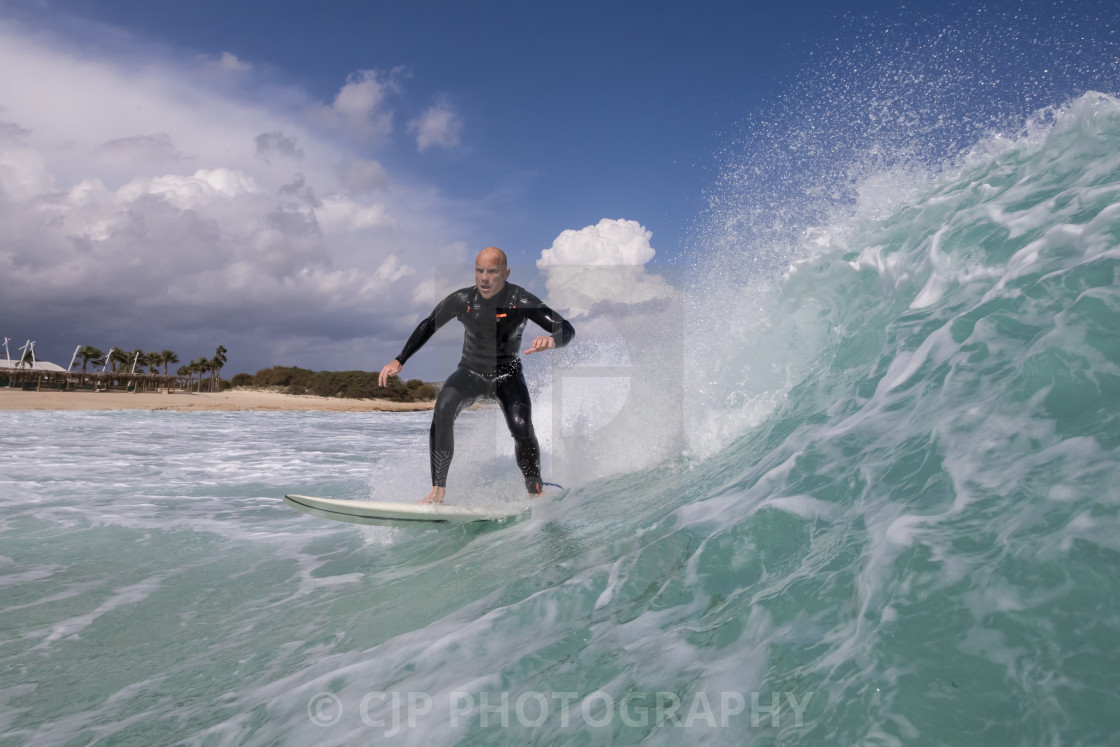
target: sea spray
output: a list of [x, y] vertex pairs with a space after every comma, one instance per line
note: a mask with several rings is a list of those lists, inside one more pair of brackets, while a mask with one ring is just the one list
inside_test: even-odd
[[[944, 173], [893, 214], [863, 219], [817, 244], [754, 302], [779, 322], [801, 316], [797, 324], [757, 347], [797, 357], [782, 395], [755, 426], [688, 470], [661, 468], [588, 485], [564, 499], [564, 512], [520, 531], [577, 550], [560, 568], [530, 573], [531, 594], [497, 597], [493, 606], [396, 641], [404, 651], [371, 650], [371, 662], [387, 662], [399, 689], [509, 702], [543, 692], [575, 692], [599, 724], [511, 721], [497, 733], [478, 706], [447, 736], [446, 709], [411, 733], [414, 740], [540, 734], [562, 739], [598, 728], [620, 740], [674, 740], [672, 720], [637, 726], [620, 708], [629, 693], [666, 692], [693, 704], [703, 695], [749, 691], [760, 704], [788, 692], [808, 702], [804, 722], [743, 718], [724, 727], [693, 720], [715, 742], [787, 739], [847, 743], [873, 739], [959, 743], [997, 722], [1001, 739], [1029, 743], [1040, 738], [1098, 742], [1116, 732], [1114, 695], [1105, 683], [1115, 663], [1110, 641], [1120, 624], [1110, 567], [1116, 560], [1116, 493], [1117, 303], [1117, 101], [1101, 94], [1089, 94], [1050, 115], [1050, 124], [967, 160], [957, 174]], [[449, 657], [430, 637], [455, 643], [456, 665], [448, 672]], [[339, 692], [343, 702], [357, 702], [361, 684]], [[610, 700], [615, 716], [595, 710]], [[459, 662], [465, 644], [477, 651]]]
[[[1, 434], [0, 627], [0, 736], [19, 743], [339, 744], [390, 739], [397, 743], [1110, 744], [1120, 732], [1116, 641], [1120, 635], [1119, 329], [1120, 115], [1114, 98], [1087, 93], [1002, 131], [984, 119], [984, 136], [961, 141], [949, 158], [923, 160], [881, 144], [848, 181], [808, 180], [824, 198], [799, 215], [794, 201], [764, 222], [749, 191], [724, 195], [727, 212], [685, 277], [687, 422], [718, 425], [682, 445], [682, 453], [623, 472], [609, 472], [609, 450], [586, 462], [592, 475], [520, 521], [495, 527], [398, 531], [387, 538], [295, 513], [279, 500], [286, 491], [358, 496], [383, 488], [424, 455], [427, 414], [15, 413]], [[640, 449], [649, 418], [616, 435], [631, 452]], [[487, 475], [505, 461], [467, 439], [462, 460], [485, 453]], [[589, 367], [634, 363], [590, 356]]]

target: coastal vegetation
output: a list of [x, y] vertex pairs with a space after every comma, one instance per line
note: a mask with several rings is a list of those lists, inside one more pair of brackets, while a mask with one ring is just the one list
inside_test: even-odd
[[403, 381], [397, 376], [390, 377], [387, 387], [379, 387], [379, 372], [359, 371], [317, 371], [291, 366], [275, 366], [260, 370], [254, 375], [239, 372], [231, 381], [222, 380], [221, 373], [227, 361], [228, 350], [219, 344], [212, 358], [198, 357], [172, 371], [170, 367], [181, 362], [178, 354], [170, 350], [155, 351], [129, 350], [113, 347], [107, 353], [93, 346], [85, 345], [76, 351], [69, 370], [35, 368], [30, 358], [0, 373], [0, 386], [31, 388], [150, 391], [218, 392], [233, 387], [265, 389], [289, 394], [360, 399], [380, 399], [404, 403], [431, 401], [438, 396], [439, 386], [414, 379]]
[[180, 362], [179, 354], [167, 349], [161, 351], [127, 350], [115, 347], [111, 348], [108, 354], [95, 347], [87, 345], [78, 348], [71, 366], [71, 370], [80, 365], [83, 376], [89, 375], [89, 365], [102, 368], [95, 376], [99, 383], [104, 382], [109, 386], [123, 386], [140, 391], [167, 388], [177, 385], [179, 389], [198, 391], [208, 391], [217, 391], [229, 385], [221, 380], [221, 370], [227, 361], [228, 350], [223, 345], [218, 345], [213, 358], [200, 357], [178, 368], [174, 375], [169, 373], [169, 367]]
[[378, 386], [379, 372], [359, 371], [316, 371], [290, 366], [274, 366], [259, 371], [254, 375], [239, 372], [231, 381], [232, 386], [266, 388], [282, 391], [289, 394], [309, 394], [326, 397], [385, 399], [400, 402], [433, 401], [438, 394], [438, 388], [419, 379], [402, 380], [397, 376], [390, 377], [387, 388]]
[[29, 349], [18, 362], [0, 370], [0, 386], [19, 386], [24, 388], [97, 389], [126, 389], [130, 391], [184, 390], [201, 391], [217, 391], [229, 385], [221, 379], [221, 371], [227, 360], [227, 349], [219, 344], [213, 358], [199, 357], [171, 374], [169, 367], [180, 362], [178, 354], [171, 350], [147, 351], [140, 349], [128, 350], [112, 346], [107, 353], [94, 346], [84, 345], [76, 350], [68, 370], [51, 364], [39, 365]]
[[198, 384], [194, 391], [202, 391], [203, 375], [209, 373], [207, 392], [220, 391], [228, 387], [228, 382], [221, 380], [221, 370], [227, 361], [226, 354], [228, 350], [219, 344], [213, 359], [200, 358], [193, 361], [189, 364], [181, 367], [176, 371], [179, 377], [188, 379], [188, 388], [194, 387], [194, 376], [198, 374]]

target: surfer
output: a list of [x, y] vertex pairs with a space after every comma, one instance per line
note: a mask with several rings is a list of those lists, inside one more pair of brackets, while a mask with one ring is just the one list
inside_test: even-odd
[[454, 450], [453, 427], [458, 413], [481, 397], [495, 397], [499, 402], [515, 444], [515, 456], [530, 495], [539, 495], [542, 491], [539, 445], [531, 421], [531, 401], [518, 355], [523, 331], [529, 320], [552, 334], [536, 337], [524, 354], [531, 354], [566, 345], [576, 334], [570, 323], [528, 291], [507, 281], [510, 274], [505, 253], [496, 247], [488, 247], [478, 254], [475, 264], [475, 285], [455, 291], [440, 302], [412, 333], [398, 356], [380, 370], [379, 385], [385, 387], [390, 376], [399, 374], [407, 360], [429, 340], [436, 331], [453, 318], [459, 319], [465, 327], [463, 353], [457, 369], [448, 377], [436, 400], [429, 440], [432, 490], [420, 503], [443, 503], [446, 481]]

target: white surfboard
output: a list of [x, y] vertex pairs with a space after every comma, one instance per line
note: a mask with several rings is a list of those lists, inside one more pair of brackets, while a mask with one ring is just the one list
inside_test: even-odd
[[464, 523], [482, 521], [498, 521], [511, 518], [529, 510], [531, 503], [508, 503], [485, 506], [469, 506], [438, 504], [428, 504], [337, 499], [289, 494], [284, 496], [286, 502], [293, 507], [304, 512], [324, 518], [367, 524], [377, 523], [394, 524], [443, 522], [448, 523]]

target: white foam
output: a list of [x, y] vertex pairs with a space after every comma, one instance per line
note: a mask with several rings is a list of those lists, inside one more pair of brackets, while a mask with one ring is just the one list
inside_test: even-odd
[[43, 638], [42, 642], [35, 648], [47, 648], [57, 640], [75, 636], [95, 622], [100, 617], [122, 606], [138, 604], [160, 588], [164, 580], [174, 574], [169, 572], [152, 576], [131, 586], [114, 589], [114, 594], [89, 613], [72, 617], [52, 624], [48, 627], [30, 631], [25, 634], [28, 638]]

